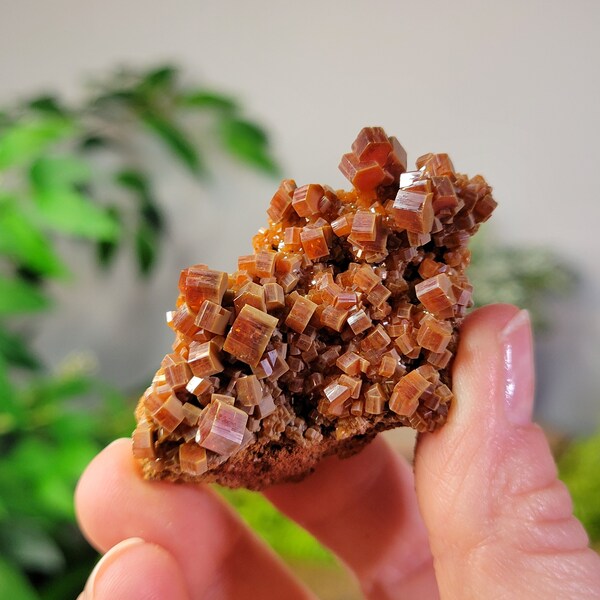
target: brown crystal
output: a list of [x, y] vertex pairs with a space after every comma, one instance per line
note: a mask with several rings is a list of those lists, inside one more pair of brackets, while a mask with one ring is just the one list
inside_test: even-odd
[[220, 335], [224, 333], [230, 317], [232, 313], [221, 306], [209, 300], [205, 300], [201, 306], [195, 321], [195, 324], [202, 329], [204, 329], [212, 333]]
[[258, 363], [278, 323], [277, 319], [247, 304], [241, 310], [233, 324], [225, 340], [223, 350], [234, 356], [240, 360], [252, 366]]
[[372, 160], [378, 163], [379, 165], [384, 166], [392, 149], [392, 145], [385, 132], [382, 127], [367, 127], [362, 129], [352, 146], [352, 150], [360, 162], [370, 161]]
[[322, 186], [315, 184], [308, 184], [296, 189], [293, 194], [293, 198], [292, 205], [299, 217], [309, 217], [319, 211], [319, 202], [323, 195], [324, 191]]
[[181, 402], [172, 394], [152, 415], [153, 420], [168, 433], [172, 433], [183, 420], [185, 416]]
[[317, 307], [317, 305], [306, 297], [298, 296], [295, 301], [291, 310], [286, 318], [285, 323], [288, 327], [297, 332], [302, 334], [309, 322]]
[[269, 216], [274, 223], [280, 222], [284, 217], [288, 216], [292, 208], [292, 200], [293, 194], [296, 188], [296, 183], [292, 180], [284, 180], [270, 202], [270, 206], [267, 212]]
[[347, 320], [350, 327], [353, 333], [357, 335], [369, 329], [372, 325], [372, 321], [365, 312], [364, 309], [360, 309], [360, 310], [356, 312], [349, 316]]
[[380, 414], [384, 411], [387, 400], [387, 396], [383, 387], [379, 382], [370, 387], [365, 394], [364, 412], [371, 414]]
[[411, 191], [400, 189], [397, 194], [392, 207], [392, 214], [397, 226], [410, 232], [427, 234], [432, 230], [434, 215], [432, 202], [433, 194], [416, 191]]
[[242, 307], [246, 305], [250, 305], [263, 312], [267, 312], [264, 287], [252, 281], [250, 281], [242, 286], [234, 298], [234, 306], [237, 313], [241, 311]]
[[320, 317], [322, 326], [328, 327], [340, 333], [345, 324], [348, 316], [348, 311], [338, 307], [332, 306], [327, 306], [322, 312]]
[[315, 260], [329, 255], [329, 248], [325, 232], [323, 227], [305, 226], [300, 233], [301, 243], [306, 257], [312, 260]]
[[274, 274], [276, 253], [272, 251], [260, 251], [255, 254], [254, 274], [260, 278], [266, 278], [270, 277]]
[[175, 353], [173, 353], [166, 356], [162, 362], [162, 367], [166, 383], [172, 391], [178, 391], [186, 386], [192, 375], [187, 360]]
[[430, 315], [426, 315], [422, 321], [416, 339], [417, 343], [422, 347], [427, 349], [437, 354], [444, 352], [450, 341], [452, 333], [452, 326], [445, 321], [441, 321]]
[[193, 442], [188, 442], [183, 444], [179, 448], [179, 460], [182, 471], [190, 475], [197, 476], [201, 475], [208, 470], [208, 459], [206, 449]]
[[453, 292], [451, 279], [444, 272], [419, 283], [415, 287], [415, 293], [426, 309], [433, 313], [433, 314], [442, 318], [448, 318], [453, 316], [452, 308], [456, 302]]
[[386, 174], [382, 166], [374, 161], [361, 162], [354, 153], [344, 154], [340, 163], [339, 168], [346, 178], [353, 184], [356, 189], [367, 192], [373, 190], [386, 179]]
[[186, 402], [183, 406], [184, 422], [191, 426], [196, 426], [202, 413], [202, 409], [195, 405], [190, 402]]
[[243, 438], [248, 415], [241, 410], [227, 403], [216, 401], [211, 403], [207, 410], [201, 417], [198, 430], [197, 441], [202, 447], [221, 455], [230, 455], [240, 447]]
[[410, 417], [417, 409], [419, 399], [423, 392], [430, 387], [430, 383], [417, 371], [415, 370], [402, 377], [396, 385], [388, 403], [391, 410], [400, 415]]
[[193, 376], [189, 381], [186, 386], [186, 390], [193, 395], [200, 396], [205, 393], [212, 389], [212, 385], [211, 381], [207, 378], [197, 377], [199, 376]]
[[396, 137], [392, 136], [389, 139], [392, 146], [392, 150], [388, 156], [385, 167], [386, 171], [390, 173], [396, 181], [406, 170], [408, 163], [407, 156], [407, 152], [397, 139]]
[[203, 378], [213, 375], [222, 371], [223, 366], [219, 358], [219, 349], [213, 340], [204, 343], [196, 342], [191, 342], [188, 363], [189, 367], [194, 375], [198, 377]]
[[353, 212], [352, 214], [346, 214], [342, 215], [338, 218], [331, 222], [331, 226], [333, 231], [338, 237], [342, 237], [347, 236], [351, 233], [354, 216]]
[[197, 333], [199, 329], [195, 322], [196, 314], [191, 310], [187, 304], [182, 304], [171, 316], [168, 322], [173, 329], [186, 336], [191, 337]]
[[244, 406], [254, 406], [258, 404], [262, 398], [263, 392], [261, 384], [255, 375], [249, 375], [239, 378], [236, 382], [237, 397], [240, 403]]
[[300, 235], [302, 228], [293, 226], [285, 228], [283, 241], [287, 251], [294, 252], [300, 250], [302, 246], [301, 241]]
[[445, 422], [451, 401], [451, 369], [458, 342], [458, 328], [472, 301], [472, 288], [465, 274], [470, 258], [467, 242], [497, 206], [483, 177], [468, 177], [456, 172], [447, 154], [427, 154], [417, 159], [417, 169], [408, 172], [407, 153], [395, 137], [388, 137], [380, 126], [362, 129], [348, 154], [343, 157], [339, 168], [355, 187], [349, 191], [335, 191], [328, 186], [312, 183], [298, 187], [292, 179], [283, 180], [268, 207], [269, 225], [252, 238], [253, 252], [238, 258], [237, 270], [229, 275], [200, 263], [180, 272], [179, 295], [175, 308], [166, 314], [176, 339], [139, 403], [132, 448], [147, 477], [201, 481], [256, 488], [305, 475], [326, 454], [355, 452], [379, 431], [402, 425], [429, 432]]
[[355, 213], [352, 224], [351, 233], [354, 240], [363, 242], [368, 241], [375, 241], [376, 237], [376, 226], [378, 217], [379, 216], [372, 212], [363, 210], [360, 210]]
[[183, 288], [182, 292], [188, 306], [193, 310], [197, 310], [205, 299], [220, 305], [228, 284], [228, 277], [227, 273], [211, 270], [206, 268], [202, 265], [188, 268], [182, 272], [183, 280]]
[[141, 421], [137, 426], [132, 435], [133, 449], [133, 454], [136, 459], [156, 459], [156, 454], [153, 439], [153, 427], [146, 421]]

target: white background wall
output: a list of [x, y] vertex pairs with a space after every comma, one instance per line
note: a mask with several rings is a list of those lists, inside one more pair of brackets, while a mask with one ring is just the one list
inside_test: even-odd
[[[482, 172], [494, 187], [500, 206], [494, 217], [496, 236], [507, 243], [550, 245], [582, 271], [584, 283], [571, 312], [561, 314], [554, 337], [543, 344], [544, 368], [541, 374], [545, 417], [566, 428], [589, 427], [599, 419], [600, 357], [600, 249], [598, 226], [600, 219], [599, 151], [600, 127], [600, 4], [597, 0], [411, 1], [374, 0], [367, 2], [308, 0], [301, 2], [236, 1], [232, 2], [113, 0], [0, 0], [0, 97], [3, 101], [36, 91], [59, 89], [78, 96], [85, 76], [101, 73], [118, 64], [144, 65], [171, 60], [184, 64], [191, 77], [237, 94], [251, 114], [269, 127], [286, 175], [302, 183], [314, 181], [345, 185], [336, 163], [363, 124], [380, 124], [400, 139], [413, 158], [427, 151], [448, 151], [460, 172]], [[94, 347], [102, 372], [130, 385], [149, 375], [170, 343], [170, 330], [159, 326], [176, 293], [177, 269], [191, 262], [208, 261], [217, 268], [232, 269], [236, 255], [248, 252], [250, 235], [264, 222], [263, 211], [276, 185], [270, 180], [220, 164], [214, 186], [200, 190], [175, 169], [166, 170], [159, 187], [169, 205], [172, 227], [186, 242], [168, 249], [155, 282], [127, 288], [123, 282], [134, 275], [128, 262], [122, 260], [114, 277], [98, 276], [82, 258], [79, 266], [87, 286], [75, 297], [58, 292], [59, 318], [39, 333], [39, 345], [59, 362], [82, 345]]]

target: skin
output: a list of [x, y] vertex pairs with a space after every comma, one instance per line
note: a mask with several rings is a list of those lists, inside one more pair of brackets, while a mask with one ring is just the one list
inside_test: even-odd
[[[556, 474], [556, 467], [541, 429], [531, 422], [534, 383], [531, 333], [526, 312], [500, 304], [473, 312], [465, 321], [453, 370], [455, 398], [446, 426], [434, 433], [419, 436], [413, 468], [379, 438], [357, 456], [346, 460], [326, 459], [301, 483], [276, 486], [265, 492], [270, 501], [335, 552], [358, 579], [367, 599], [409, 598], [580, 599], [600, 597], [600, 557], [589, 549], [585, 530], [573, 516], [570, 496]], [[81, 478], [75, 497], [80, 525], [89, 541], [105, 555], [90, 577], [81, 598], [99, 600], [171, 600], [249, 598], [296, 600], [314, 597], [208, 487], [143, 481], [131, 456], [130, 440], [117, 440], [93, 460]]]

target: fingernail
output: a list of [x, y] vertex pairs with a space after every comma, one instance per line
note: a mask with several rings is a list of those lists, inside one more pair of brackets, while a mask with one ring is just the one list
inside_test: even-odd
[[143, 539], [137, 537], [133, 537], [122, 541], [110, 549], [100, 560], [96, 565], [89, 577], [84, 590], [78, 599], [79, 600], [93, 600], [95, 584], [99, 576], [118, 556], [124, 549], [128, 548], [141, 543], [146, 543]]
[[534, 372], [533, 345], [530, 316], [527, 310], [521, 310], [506, 324], [500, 334], [500, 340], [503, 345], [503, 352], [505, 375], [505, 392], [504, 403], [507, 419], [512, 423], [518, 425], [526, 425], [532, 421], [534, 394]]

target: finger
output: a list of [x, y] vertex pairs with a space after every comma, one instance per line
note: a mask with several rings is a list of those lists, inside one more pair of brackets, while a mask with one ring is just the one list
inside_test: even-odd
[[131, 454], [131, 440], [119, 440], [109, 446], [94, 459], [81, 478], [76, 493], [76, 508], [81, 528], [93, 545], [101, 551], [105, 551], [124, 539], [137, 537], [158, 545], [169, 553], [180, 567], [193, 598], [247, 597], [304, 599], [311, 596], [291, 575], [283, 563], [243, 525], [230, 509], [208, 487], [143, 481]]
[[183, 574], [175, 559], [165, 550], [154, 544], [149, 544], [138, 538], [131, 538], [116, 545], [99, 561], [89, 578], [80, 600], [145, 600], [152, 598], [175, 600], [190, 600]]
[[531, 423], [534, 375], [531, 333], [527, 312], [509, 306], [495, 306], [476, 311], [464, 323], [453, 375], [456, 399], [450, 411], [447, 425], [434, 433], [421, 436], [417, 446], [415, 466], [418, 499], [429, 532], [441, 596], [449, 598], [591, 598], [600, 595], [600, 559], [590, 550], [584, 529], [572, 515], [572, 505], [566, 488], [557, 479], [556, 467], [542, 431]]
[[410, 598], [437, 598], [437, 590], [426, 532], [417, 506], [412, 471], [409, 465], [391, 450], [383, 440], [377, 439], [359, 454], [349, 459], [330, 458], [323, 461], [312, 475], [300, 483], [275, 486], [266, 491], [266, 496], [276, 507], [296, 521], [337, 554], [355, 573], [366, 596], [379, 599], [403, 597]]

